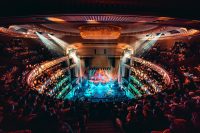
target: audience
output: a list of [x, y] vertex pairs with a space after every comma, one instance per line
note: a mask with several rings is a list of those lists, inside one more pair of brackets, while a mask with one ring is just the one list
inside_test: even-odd
[[[24, 84], [25, 80], [21, 74], [26, 75], [36, 63], [31, 64], [30, 62], [34, 60], [30, 57], [29, 63], [25, 63], [26, 61], [21, 65], [15, 65], [15, 67], [8, 66], [3, 80], [7, 80], [1, 84], [3, 84], [0, 90], [0, 132], [31, 132], [36, 133], [40, 132], [57, 133], [70, 133], [75, 132], [79, 133], [86, 132], [88, 120], [99, 120], [112, 119], [114, 124], [118, 127], [120, 132], [125, 133], [147, 133], [151, 132], [178, 133], [196, 133], [200, 132], [200, 94], [198, 80], [195, 80], [194, 75], [188, 76], [190, 74], [185, 74], [196, 67], [180, 65], [175, 69], [176, 64], [171, 65], [163, 60], [169, 57], [168, 61], [174, 62], [178, 61], [178, 63], [186, 60], [188, 46], [179, 42], [175, 44], [175, 45], [171, 52], [164, 53], [171, 56], [162, 56], [163, 53], [153, 48], [144, 58], [164, 66], [172, 76], [174, 81], [172, 86], [166, 89], [153, 95], [144, 95], [137, 99], [126, 100], [119, 102], [112, 101], [108, 102], [92, 102], [87, 99], [81, 100], [78, 99], [73, 101], [57, 99], [44, 94], [40, 94], [35, 90], [30, 90], [27, 85]], [[147, 70], [142, 66], [136, 65], [136, 70], [138, 66], [149, 75], [152, 75], [152, 70]], [[163, 82], [161, 78], [153, 74], [159, 82]], [[46, 60], [50, 57], [40, 57]], [[177, 60], [173, 61], [177, 56], [179, 56]], [[27, 68], [24, 70], [20, 68]]]

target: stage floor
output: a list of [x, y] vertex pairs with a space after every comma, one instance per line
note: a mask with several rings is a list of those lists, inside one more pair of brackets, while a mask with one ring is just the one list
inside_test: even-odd
[[117, 81], [112, 81], [105, 83], [100, 83], [102, 82], [96, 83], [89, 81], [85, 81], [81, 86], [78, 92], [76, 92], [76, 94], [80, 99], [80, 97], [82, 98], [86, 98], [91, 100], [95, 99], [95, 100], [99, 99], [100, 100], [107, 99], [111, 99], [109, 100], [114, 99], [124, 98], [126, 97], [125, 93], [119, 86]]

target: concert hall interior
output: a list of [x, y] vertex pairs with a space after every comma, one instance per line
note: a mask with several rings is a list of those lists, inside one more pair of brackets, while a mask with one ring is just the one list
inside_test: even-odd
[[180, 0], [174, 1], [170, 0], [164, 1], [154, 0], [151, 2], [147, 0], [135, 1], [137, 0], [104, 0], [100, 1], [78, 0], [62, 0], [58, 1], [52, 0], [45, 0], [41, 1], [37, 0], [33, 2], [3, 0], [2, 7], [10, 7], [11, 11], [0, 9], [0, 123], [0, 133], [121, 133], [200, 133], [200, 32], [200, 16], [198, 13], [198, 6], [192, 1], [183, 2]]

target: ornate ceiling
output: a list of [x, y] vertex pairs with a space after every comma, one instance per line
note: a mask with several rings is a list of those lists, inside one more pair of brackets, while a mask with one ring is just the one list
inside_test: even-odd
[[[188, 20], [184, 19], [180, 19], [165, 17], [144, 16], [132, 15], [111, 15], [107, 14], [108, 15], [65, 15], [36, 17], [28, 18], [24, 18], [24, 20], [28, 19], [27, 24], [22, 24], [8, 25], [7, 27], [3, 27], [2, 33], [6, 33], [12, 35], [17, 35], [23, 37], [28, 37], [37, 38], [34, 32], [41, 32], [44, 36], [47, 34], [53, 34], [58, 37], [65, 36], [69, 36], [82, 37], [82, 39], [97, 39], [95, 40], [102, 39], [106, 40], [113, 39], [117, 39], [120, 37], [128, 36], [133, 37], [142, 38], [150, 36], [153, 37], [161, 33], [160, 39], [164, 39], [167, 37], [175, 37], [190, 36], [199, 34], [199, 30], [200, 21]], [[116, 29], [114, 31], [114, 27], [119, 27]], [[96, 31], [93, 31], [95, 27]], [[85, 35], [87, 31], [87, 36]], [[97, 31], [98, 28], [98, 33]]]

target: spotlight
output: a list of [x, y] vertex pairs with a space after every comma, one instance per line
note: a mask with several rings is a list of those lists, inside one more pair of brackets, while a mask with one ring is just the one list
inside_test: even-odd
[[49, 37], [56, 43], [64, 50], [67, 50], [67, 47], [69, 47], [69, 44], [66, 42], [60, 39], [55, 36], [51, 35], [53, 34], [48, 34]]
[[87, 20], [87, 23], [90, 24], [98, 24], [99, 22], [95, 20]]
[[41, 34], [39, 33], [41, 32], [36, 32], [36, 34], [46, 47], [51, 51], [53, 51], [57, 53], [57, 54], [61, 54], [62, 53], [60, 48], [51, 41]]
[[139, 56], [140, 56], [151, 48], [157, 41], [161, 35], [161, 33], [158, 34], [157, 32], [157, 35], [154, 37], [153, 37], [147, 41], [140, 47], [137, 49], [136, 55]]
[[72, 59], [73, 57], [74, 62], [79, 65], [80, 65], [80, 62], [78, 57], [77, 56], [76, 51], [77, 50], [73, 49], [69, 51], [69, 55]]
[[128, 57], [133, 53], [132, 50], [128, 49], [125, 49], [124, 52], [124, 56], [127, 58]]

